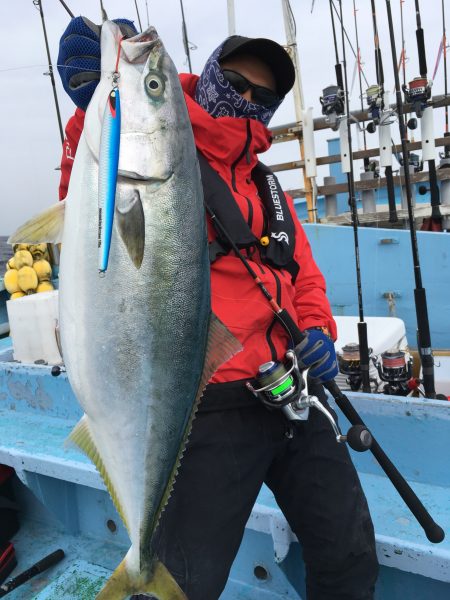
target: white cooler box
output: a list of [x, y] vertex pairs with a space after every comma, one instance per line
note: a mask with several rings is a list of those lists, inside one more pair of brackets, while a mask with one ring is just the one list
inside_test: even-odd
[[25, 363], [33, 364], [37, 362], [42, 364], [46, 363], [52, 365], [61, 364], [63, 361], [59, 350], [57, 338], [57, 328], [59, 320], [58, 295], [58, 289], [53, 291], [38, 293], [7, 301], [7, 309], [13, 348], [13, 359]]

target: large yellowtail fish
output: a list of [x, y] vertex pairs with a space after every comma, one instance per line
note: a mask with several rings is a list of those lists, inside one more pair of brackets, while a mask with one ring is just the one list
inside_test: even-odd
[[[205, 386], [217, 367], [242, 348], [210, 311], [209, 263], [201, 182], [193, 135], [176, 70], [154, 28], [122, 42], [119, 54], [120, 30], [109, 20], [102, 27], [102, 77], [88, 109], [73, 168], [67, 201], [51, 208], [19, 229], [10, 240], [62, 242], [60, 270], [60, 322], [62, 349], [70, 383], [85, 413], [70, 437], [92, 459], [103, 478], [116, 507], [127, 528], [131, 542], [130, 550], [97, 597], [101, 600], [122, 600], [136, 593], [149, 593], [161, 600], [180, 600], [186, 597], [152, 549], [153, 534], [169, 497], [197, 405]], [[118, 54], [118, 64], [121, 111], [120, 153], [114, 217], [108, 269], [101, 278], [98, 271], [98, 211], [99, 151], [103, 118]]]

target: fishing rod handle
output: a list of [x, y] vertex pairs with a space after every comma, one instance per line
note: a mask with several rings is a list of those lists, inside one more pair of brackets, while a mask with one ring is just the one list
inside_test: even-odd
[[45, 557], [36, 563], [28, 569], [0, 586], [0, 597], [4, 596], [35, 576], [61, 561], [65, 556], [63, 549], [58, 549]]
[[[415, 493], [385, 453], [374, 437], [372, 435], [372, 443], [370, 450], [385, 473], [414, 516], [422, 527], [429, 541], [433, 543], [441, 543], [445, 537], [444, 531], [433, 519]], [[365, 425], [358, 413], [349, 400], [341, 391], [334, 380], [324, 383], [324, 385], [333, 396], [338, 406], [352, 425]]]

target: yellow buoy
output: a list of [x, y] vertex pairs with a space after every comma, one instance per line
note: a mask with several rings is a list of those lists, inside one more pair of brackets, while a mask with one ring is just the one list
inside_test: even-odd
[[14, 253], [21, 250], [28, 250], [29, 246], [28, 244], [18, 243], [13, 245], [13, 249]]
[[19, 291], [12, 294], [11, 295], [10, 299], [13, 300], [23, 297], [27, 294], [23, 293], [25, 292]]
[[12, 257], [8, 260], [7, 265], [7, 269], [16, 269], [14, 257]]
[[45, 243], [40, 243], [42, 244], [38, 244], [30, 245], [29, 250], [32, 255], [34, 260], [36, 261], [42, 259], [47, 251], [47, 244]]
[[51, 282], [49, 281], [42, 281], [37, 287], [36, 291], [37, 293], [50, 291], [54, 290], [54, 288]]
[[4, 283], [5, 287], [10, 294], [20, 291], [20, 288], [18, 282], [18, 271], [11, 269], [5, 273], [4, 278]]
[[28, 250], [18, 250], [14, 256], [15, 268], [18, 270], [25, 266], [31, 267], [33, 263], [33, 258], [31, 254]]
[[50, 264], [47, 260], [42, 259], [36, 260], [33, 264], [33, 268], [36, 272], [39, 282], [46, 281], [50, 281], [52, 274], [52, 269]]
[[38, 279], [37, 275], [35, 271], [31, 266], [25, 266], [17, 271], [18, 275], [18, 284], [21, 290], [27, 294], [32, 293], [35, 291], [38, 285]]

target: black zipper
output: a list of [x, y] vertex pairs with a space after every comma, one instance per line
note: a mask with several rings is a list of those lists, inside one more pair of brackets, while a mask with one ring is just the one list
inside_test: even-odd
[[250, 163], [249, 150], [252, 138], [250, 120], [248, 119], [246, 123], [246, 127], [247, 131], [246, 140], [244, 147], [242, 151], [236, 160], [232, 163], [231, 167], [231, 171], [232, 179], [231, 179], [233, 191], [239, 193], [236, 186], [236, 182], [235, 171], [236, 167], [245, 155], [246, 156], [248, 165]]

